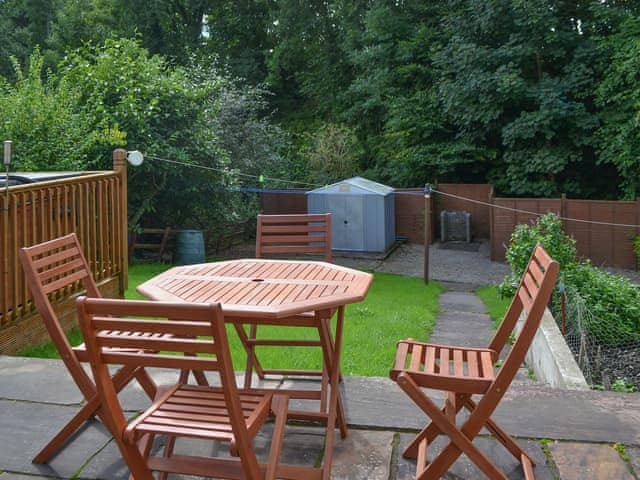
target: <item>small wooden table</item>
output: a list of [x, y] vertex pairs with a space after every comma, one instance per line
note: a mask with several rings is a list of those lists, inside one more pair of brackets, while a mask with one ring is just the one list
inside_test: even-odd
[[[139, 293], [153, 300], [221, 303], [226, 321], [238, 324], [262, 324], [288, 326], [317, 327], [321, 333], [320, 338], [325, 366], [329, 373], [327, 409], [316, 412], [294, 412], [297, 418], [326, 421], [327, 428], [322, 479], [329, 479], [336, 421], [337, 419], [343, 437], [347, 435], [346, 420], [339, 393], [340, 359], [345, 305], [362, 301], [366, 295], [373, 278], [371, 274], [323, 262], [252, 259], [243, 259], [222, 262], [174, 267], [142, 284], [136, 289]], [[291, 390], [290, 395], [294, 398], [326, 398], [327, 391], [315, 392]], [[337, 318], [335, 336], [331, 332], [329, 318], [337, 308]], [[313, 311], [314, 317], [302, 317], [297, 314]]]

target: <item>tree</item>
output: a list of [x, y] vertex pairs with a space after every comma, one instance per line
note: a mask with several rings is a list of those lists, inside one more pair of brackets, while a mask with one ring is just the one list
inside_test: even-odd
[[585, 165], [593, 165], [593, 133], [597, 126], [596, 114], [590, 107], [596, 75], [590, 66], [597, 53], [588, 32], [581, 30], [581, 25], [589, 19], [590, 12], [575, 2], [536, 2], [494, 0], [480, 3], [454, 2], [445, 20], [449, 40], [437, 54], [434, 61], [441, 73], [438, 89], [443, 112], [457, 128], [456, 136], [495, 152], [495, 160], [491, 166], [489, 177], [501, 191], [522, 195], [547, 196], [562, 193], [579, 194], [592, 176], [582, 176], [580, 172], [586, 173]]
[[44, 58], [37, 49], [29, 58], [28, 66], [23, 68], [14, 58], [15, 83], [0, 82], [0, 110], [2, 117], [0, 124], [0, 137], [14, 141], [13, 168], [21, 171], [81, 170], [86, 168], [98, 143], [108, 150], [124, 144], [124, 135], [116, 129], [105, 129], [95, 133], [77, 109], [80, 96], [75, 89], [60, 88], [54, 75], [44, 69]]
[[597, 103], [602, 109], [601, 113], [602, 125], [598, 133], [600, 162], [614, 164], [621, 178], [620, 186], [627, 199], [635, 199], [640, 193], [640, 159], [638, 155], [640, 148], [640, 16], [629, 16], [615, 33], [602, 44], [602, 52], [611, 54], [611, 61], [602, 81], [597, 90]]

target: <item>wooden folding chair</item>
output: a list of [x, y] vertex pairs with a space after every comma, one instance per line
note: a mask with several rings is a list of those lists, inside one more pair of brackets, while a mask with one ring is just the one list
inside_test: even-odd
[[[292, 255], [304, 253], [320, 253], [324, 255], [324, 261], [332, 262], [331, 241], [331, 214], [257, 215], [256, 249], [256, 258], [263, 258], [265, 254], [287, 254]], [[251, 325], [248, 336], [241, 325], [237, 324], [235, 326], [247, 355], [247, 363], [245, 373], [245, 389], [250, 387], [254, 370], [260, 379], [264, 379], [266, 375], [308, 376], [322, 376], [324, 370], [264, 369], [256, 355], [256, 347], [304, 347], [321, 348], [321, 342], [317, 340], [257, 339], [257, 325]], [[301, 315], [313, 321], [314, 312], [307, 312]], [[329, 318], [321, 320], [329, 322]]]
[[[32, 460], [35, 463], [47, 462], [82, 424], [96, 415], [103, 420], [103, 413], [94, 381], [83, 369], [81, 362], [88, 362], [88, 357], [84, 344], [75, 347], [71, 346], [59, 322], [49, 297], [57, 295], [67, 296], [83, 289], [89, 297], [101, 297], [101, 293], [92, 277], [90, 269], [76, 235], [74, 233], [20, 250], [19, 256], [33, 300], [41, 316], [50, 336], [69, 372], [87, 402], [74, 417], [66, 424]], [[145, 370], [139, 367], [128, 366], [117, 371], [113, 378], [116, 387], [119, 391], [135, 378], [151, 399], [156, 395], [156, 386]]]
[[[425, 413], [432, 420], [414, 439], [404, 451], [405, 458], [417, 458], [416, 480], [439, 479], [463, 452], [489, 478], [506, 480], [507, 476], [482, 452], [472, 442], [484, 426], [520, 463], [527, 480], [534, 480], [533, 460], [491, 416], [501, 400], [523, 361], [536, 333], [549, 300], [559, 271], [558, 265], [539, 244], [534, 250], [516, 293], [501, 325], [487, 348], [471, 348], [430, 344], [409, 340], [399, 342], [394, 366], [389, 375]], [[525, 317], [520, 332], [501, 366], [494, 373], [494, 365], [521, 315]], [[427, 447], [441, 434], [448, 436], [450, 442], [433, 461], [427, 461]], [[445, 404], [441, 409], [424, 393], [423, 388], [446, 391]], [[470, 412], [468, 417], [459, 428], [456, 423], [456, 416], [464, 406]], [[473, 394], [482, 395], [479, 401], [472, 399]]]
[[261, 258], [270, 254], [322, 254], [326, 262], [332, 262], [331, 239], [331, 213], [320, 214], [258, 215], [256, 231], [256, 258]]
[[[267, 215], [259, 214], [257, 218], [256, 241], [256, 258], [273, 255], [323, 254], [325, 262], [332, 262], [331, 235], [331, 213], [323, 214], [301, 214]], [[258, 331], [256, 323], [250, 325], [248, 334], [240, 323], [233, 324], [247, 355], [244, 387], [248, 389], [252, 387], [252, 375], [254, 371], [262, 381], [266, 375], [278, 375], [300, 377], [321, 377], [321, 387], [320, 410], [325, 411], [327, 407], [328, 371], [325, 364], [321, 369], [313, 370], [264, 368], [256, 354], [256, 347], [299, 347], [322, 348], [322, 341], [316, 340], [257, 338]], [[308, 322], [310, 327], [317, 328], [319, 337], [325, 332], [330, 332], [329, 323], [335, 312], [333, 309], [326, 318], [316, 319], [316, 312], [305, 312], [298, 315]], [[346, 437], [347, 432], [343, 404], [339, 398], [338, 421], [342, 437]], [[321, 329], [317, 322], [323, 322], [325, 328]], [[332, 344], [333, 339], [327, 338], [325, 343]], [[325, 358], [328, 352], [324, 352]]]
[[[77, 302], [80, 324], [85, 336], [91, 364], [101, 400], [105, 407], [105, 418], [113, 432], [119, 448], [135, 480], [152, 480], [152, 471], [232, 479], [318, 478], [318, 473], [311, 474], [303, 466], [284, 466], [279, 463], [287, 414], [288, 396], [272, 392], [239, 392], [236, 386], [222, 311], [218, 304], [196, 304], [81, 298]], [[187, 385], [183, 383], [160, 389], [152, 405], [129, 423], [117, 398], [117, 389], [107, 367], [112, 364], [124, 365], [130, 368], [154, 367], [217, 372], [220, 378], [221, 387]], [[209, 457], [174, 453], [175, 440], [185, 438], [229, 443], [231, 457]], [[265, 465], [259, 463], [251, 442], [269, 416], [275, 417], [268, 461]], [[166, 436], [168, 446], [163, 455], [152, 455], [152, 444], [156, 436]], [[117, 349], [135, 349], [137, 353], [127, 353]], [[164, 337], [147, 336], [152, 333], [163, 333]]]

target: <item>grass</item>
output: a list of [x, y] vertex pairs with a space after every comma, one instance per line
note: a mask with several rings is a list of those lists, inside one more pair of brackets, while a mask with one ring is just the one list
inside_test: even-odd
[[489, 315], [493, 322], [494, 328], [497, 329], [502, 321], [511, 301], [511, 298], [505, 298], [500, 295], [496, 286], [482, 286], [475, 291], [476, 295], [482, 300], [486, 307]]
[[[395, 355], [395, 347], [398, 340], [410, 337], [419, 340], [427, 340], [433, 328], [438, 311], [438, 297], [442, 289], [435, 281], [425, 285], [421, 279], [390, 274], [377, 273], [365, 301], [347, 306], [345, 316], [341, 368], [344, 375], [387, 376]], [[320, 349], [278, 347], [280, 348], [258, 348], [258, 357], [266, 368], [316, 369], [321, 365]], [[168, 265], [154, 264], [136, 264], [129, 268], [129, 287], [125, 293], [126, 298], [142, 298], [135, 290], [137, 285], [168, 268]], [[258, 335], [266, 338], [317, 338], [317, 331], [309, 329], [261, 326]], [[247, 360], [234, 329], [228, 326], [229, 340], [235, 370], [242, 370]], [[50, 343], [44, 346], [34, 347], [19, 353], [24, 356], [52, 358], [58, 357], [55, 347]], [[82, 339], [79, 329], [75, 328], [69, 333], [71, 344], [81, 343]]]

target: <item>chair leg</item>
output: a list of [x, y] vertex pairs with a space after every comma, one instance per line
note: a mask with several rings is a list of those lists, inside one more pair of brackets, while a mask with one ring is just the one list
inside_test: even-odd
[[157, 391], [157, 386], [146, 370], [140, 367], [135, 373], [135, 377], [138, 382], [149, 397], [151, 399], [155, 398]]
[[[531, 466], [535, 466], [535, 462], [526, 451], [524, 451], [511, 435], [501, 428], [497, 422], [490, 417], [485, 422], [484, 426], [517, 460], [522, 462], [522, 456], [526, 457]], [[469, 395], [464, 400], [464, 404], [470, 413], [474, 411], [477, 405]]]
[[250, 325], [250, 332], [249, 337], [244, 329], [243, 325], [234, 323], [234, 328], [235, 328], [241, 343], [247, 355], [247, 361], [245, 370], [244, 389], [251, 389], [252, 372], [255, 370], [260, 379], [264, 379], [264, 371], [255, 354], [255, 348], [250, 343], [250, 339], [255, 339], [257, 332], [257, 325]]
[[[334, 341], [331, 335], [330, 326], [330, 319], [324, 319], [319, 322], [318, 330], [323, 352], [324, 365], [323, 367], [323, 379], [321, 395], [321, 407], [323, 406], [322, 398], [325, 397], [325, 408], [321, 411], [326, 411], [326, 403], [328, 399], [326, 396], [329, 376], [333, 370], [333, 362], [335, 347]], [[337, 419], [342, 439], [346, 438], [348, 434], [347, 422], [341, 395], [338, 392], [337, 399]], [[341, 373], [338, 364], [338, 381], [335, 385], [331, 385], [331, 388], [339, 389], [339, 380]], [[340, 310], [338, 313], [339, 318], [338, 322], [343, 321]], [[328, 377], [324, 377], [325, 371]], [[336, 338], [338, 333], [336, 331]]]
[[[403, 458], [416, 458], [418, 454], [418, 448], [420, 443], [425, 439], [429, 444], [433, 442], [437, 436], [443, 432], [435, 425], [434, 421], [430, 421], [424, 429], [419, 433], [416, 436], [412, 441], [405, 449], [403, 453]], [[465, 395], [459, 395], [455, 402], [456, 408], [455, 412], [456, 414], [463, 408]], [[442, 414], [446, 414], [446, 405], [441, 408]]]
[[277, 477], [277, 469], [279, 462], [283, 442], [288, 410], [288, 397], [281, 395], [273, 395], [271, 408], [275, 416], [275, 423], [273, 429], [272, 440], [270, 448], [270, 452], [265, 475], [265, 480], [275, 480]]
[[407, 394], [425, 413], [442, 432], [449, 437], [450, 442], [440, 454], [431, 462], [427, 466], [417, 478], [417, 480], [424, 480], [438, 478], [444, 475], [451, 466], [463, 452], [472, 461], [492, 480], [507, 480], [507, 477], [471, 442], [477, 433], [468, 436], [454, 424], [449, 421], [446, 414], [434, 404], [432, 400], [426, 396], [420, 387], [406, 373], [402, 373], [398, 376], [397, 383]]

